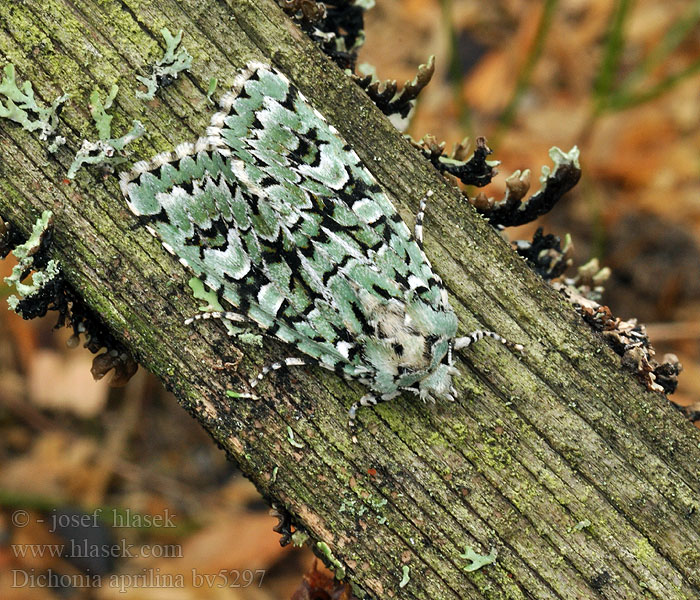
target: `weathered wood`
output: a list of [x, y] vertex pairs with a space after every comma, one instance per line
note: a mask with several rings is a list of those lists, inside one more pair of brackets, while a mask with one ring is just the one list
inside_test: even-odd
[[[359, 89], [310, 44], [271, 0], [120, 0], [46, 0], [40, 2], [0, 2], [0, 63], [14, 62], [20, 78], [31, 80], [39, 97], [48, 103], [63, 90], [73, 95], [61, 118], [68, 144], [52, 157], [36, 136], [0, 120], [0, 215], [26, 231], [43, 208], [55, 211], [55, 254], [73, 286], [147, 367], [159, 376], [267, 498], [286, 506], [315, 542], [325, 542], [361, 596], [434, 599], [481, 598], [626, 598], [691, 599], [700, 595], [700, 435], [658, 395], [646, 392], [636, 379], [620, 369], [619, 360], [559, 297], [536, 277], [389, 124]], [[136, 160], [201, 135], [213, 109], [205, 97], [210, 77], [218, 77], [220, 91], [231, 83], [236, 71], [252, 57], [276, 64], [341, 132], [392, 196], [409, 224], [421, 194], [432, 188], [436, 199], [426, 219], [427, 252], [446, 283], [464, 331], [484, 325], [528, 346], [522, 360], [488, 340], [461, 355], [460, 399], [452, 405], [423, 405], [409, 396], [359, 415], [359, 444], [352, 445], [346, 426], [347, 407], [364, 391], [316, 368], [272, 376], [261, 388], [262, 401], [226, 399], [225, 389], [246, 390], [245, 380], [265, 362], [291, 352], [280, 344], [266, 341], [264, 351], [234, 344], [219, 323], [205, 322], [188, 329], [182, 321], [198, 310], [186, 283], [190, 275], [131, 218], [113, 177], [104, 179], [94, 170], [81, 170], [74, 184], [63, 180], [83, 137], [96, 137], [86, 105], [90, 90], [119, 83], [113, 128], [118, 136], [138, 117], [147, 125], [148, 139], [133, 146]], [[159, 29], [184, 30], [184, 43], [195, 59], [192, 70], [146, 105], [135, 99], [136, 74], [161, 55]], [[472, 573], [465, 572], [464, 546], [486, 553], [497, 548], [497, 562]], [[409, 566], [410, 583], [399, 589], [403, 565]], [[220, 370], [221, 363], [241, 359], [239, 369]], [[288, 427], [303, 448], [290, 444]]]

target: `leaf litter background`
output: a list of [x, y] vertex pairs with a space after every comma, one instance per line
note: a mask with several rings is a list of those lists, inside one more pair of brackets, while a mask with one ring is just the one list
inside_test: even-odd
[[[595, 256], [614, 271], [603, 300], [617, 317], [636, 317], [646, 323], [658, 356], [674, 351], [685, 366], [674, 401], [690, 406], [700, 403], [700, 31], [700, 3], [694, 1], [610, 0], [380, 0], [367, 16], [367, 42], [360, 59], [375, 66], [380, 78], [411, 79], [417, 66], [435, 53], [438, 71], [422, 95], [409, 132], [417, 139], [428, 133], [450, 146], [466, 136], [485, 135], [501, 164], [499, 177], [485, 191], [499, 199], [506, 176], [516, 169], [532, 169], [533, 189], [549, 148], [580, 146], [583, 181], [546, 218], [508, 233], [511, 239], [529, 239], [538, 225], [559, 236], [572, 233], [577, 266]], [[0, 309], [0, 597], [9, 599], [90, 598], [205, 598], [266, 600], [290, 598], [315, 561], [309, 549], [281, 548], [272, 527], [276, 524], [256, 491], [152, 376], [141, 370], [124, 389], [112, 389], [90, 377], [91, 356], [85, 349], [67, 350], [68, 332], [52, 330], [52, 317], [28, 322]], [[108, 536], [103, 540], [159, 550], [174, 544], [182, 558], [152, 557], [75, 560], [46, 556], [17, 556], [17, 546], [60, 543], [83, 534]], [[126, 580], [125, 594], [113, 587], [56, 590], [29, 586], [13, 587], [12, 569], [38, 575], [50, 569], [58, 574], [153, 575], [184, 574], [186, 589], [159, 589]], [[51, 516], [99, 509], [111, 519], [112, 509], [143, 515], [170, 515], [175, 526], [50, 532]], [[248, 581], [246, 571], [265, 570], [261, 587], [259, 573], [249, 587], [192, 586], [191, 573], [217, 575], [223, 568], [231, 584], [240, 572], [239, 586]], [[11, 520], [17, 509], [28, 511], [29, 525], [15, 528]], [[316, 598], [347, 598], [347, 592], [321, 593]], [[10, 274], [11, 262], [0, 262], [2, 276]]]

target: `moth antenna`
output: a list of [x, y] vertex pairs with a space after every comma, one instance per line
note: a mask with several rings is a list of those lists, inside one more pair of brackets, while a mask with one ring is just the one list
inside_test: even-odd
[[433, 191], [429, 190], [423, 198], [421, 199], [418, 212], [417, 212], [415, 220], [414, 233], [418, 246], [423, 250], [423, 222], [429, 198], [433, 195]]

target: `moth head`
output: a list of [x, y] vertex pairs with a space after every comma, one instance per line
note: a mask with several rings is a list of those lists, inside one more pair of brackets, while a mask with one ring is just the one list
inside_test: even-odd
[[456, 391], [452, 384], [452, 376], [459, 374], [458, 369], [453, 366], [452, 349], [453, 345], [453, 340], [442, 337], [433, 343], [431, 349], [433, 356], [433, 365], [429, 373], [418, 382], [418, 395], [425, 401], [429, 399], [434, 400], [443, 400], [452, 401], [455, 399]]

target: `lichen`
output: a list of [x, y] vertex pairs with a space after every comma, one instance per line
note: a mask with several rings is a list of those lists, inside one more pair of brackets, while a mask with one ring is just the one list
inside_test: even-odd
[[110, 109], [118, 91], [118, 85], [113, 84], [103, 104], [100, 98], [99, 93], [96, 89], [91, 93], [90, 100], [90, 110], [100, 139], [107, 139], [111, 137], [111, 127], [112, 115], [108, 114], [105, 109]]
[[650, 559], [655, 555], [655, 549], [651, 545], [647, 539], [640, 537], [634, 539], [634, 543], [633, 554], [641, 563], [645, 565], [649, 564]]
[[207, 99], [211, 104], [215, 103], [212, 97], [216, 90], [218, 83], [218, 79], [214, 77], [210, 78], [209, 83], [207, 94]]
[[[115, 371], [110, 386], [124, 385], [136, 372], [137, 364], [122, 345], [118, 343], [95, 316], [74, 293], [65, 280], [58, 263], [53, 259], [48, 259], [47, 252], [51, 240], [52, 212], [47, 210], [43, 212], [35, 224], [28, 240], [23, 243], [18, 243], [12, 251], [18, 262], [5, 282], [16, 289], [18, 296], [11, 295], [7, 300], [9, 308], [27, 320], [46, 315], [48, 311], [56, 311], [59, 317], [55, 328], [67, 325], [73, 328], [73, 335], [68, 341], [69, 348], [77, 346], [82, 334], [86, 340], [84, 346], [96, 355], [104, 347], [107, 351], [94, 357], [91, 372], [96, 381], [111, 371]], [[6, 230], [2, 237], [3, 247], [13, 243], [14, 235]], [[30, 276], [29, 283], [23, 283]]]
[[130, 143], [144, 135], [145, 129], [139, 120], [134, 120], [131, 130], [119, 138], [112, 138], [111, 126], [112, 116], [105, 111], [110, 108], [119, 88], [115, 83], [111, 88], [104, 103], [101, 100], [98, 90], [93, 90], [90, 96], [89, 108], [98, 133], [99, 139], [94, 142], [84, 139], [81, 147], [75, 156], [67, 175], [68, 179], [73, 179], [80, 168], [85, 164], [114, 166], [125, 161], [124, 148]]
[[227, 397], [237, 399], [257, 399], [257, 397], [247, 393], [241, 393], [230, 390], [227, 390], [225, 393]]
[[497, 557], [497, 551], [494, 549], [487, 555], [478, 554], [474, 549], [467, 545], [463, 554], [460, 554], [459, 557], [470, 561], [469, 565], [463, 567], [464, 570], [470, 572], [475, 571], [489, 564], [494, 563]]
[[290, 444], [296, 448], [300, 448], [298, 449], [304, 448], [304, 444], [295, 440], [294, 435], [294, 433], [291, 427], [292, 426], [287, 426], [288, 440]]
[[399, 588], [403, 588], [409, 583], [410, 579], [410, 569], [408, 565], [404, 565], [402, 568], [402, 578], [399, 584]]
[[580, 521], [574, 526], [569, 530], [571, 531], [578, 532], [582, 530], [591, 526], [592, 525], [591, 521], [587, 519], [582, 519], [584, 520]]
[[345, 569], [341, 562], [333, 555], [328, 545], [324, 542], [317, 542], [316, 547], [321, 551], [327, 562], [327, 566], [333, 570], [336, 578], [339, 579], [344, 579], [345, 575]]
[[[198, 308], [202, 313], [213, 312], [225, 312], [225, 309], [220, 302], [216, 293], [208, 288], [200, 279], [194, 277], [189, 280], [188, 284], [192, 291], [195, 298], [207, 302], [207, 304]], [[245, 344], [262, 348], [262, 336], [236, 325], [231, 321], [226, 319], [222, 319], [229, 335], [236, 336], [238, 340]]]
[[37, 103], [31, 82], [25, 80], [20, 89], [17, 85], [14, 66], [11, 62], [4, 67], [4, 75], [0, 84], [0, 117], [9, 119], [19, 124], [26, 130], [31, 132], [39, 130], [39, 139], [44, 140], [51, 140], [49, 147], [49, 152], [55, 152], [59, 146], [65, 143], [65, 138], [56, 134], [59, 116], [63, 105], [69, 97], [67, 94], [61, 95], [54, 100], [50, 107], [44, 107]]
[[[7, 300], [9, 309], [27, 318], [32, 318], [29, 314], [25, 314], [23, 310], [23, 301], [39, 296], [44, 288], [60, 275], [60, 268], [57, 262], [52, 259], [42, 264], [37, 264], [35, 260], [42, 248], [53, 221], [53, 213], [47, 210], [43, 212], [40, 218], [36, 221], [29, 239], [24, 243], [17, 246], [11, 253], [19, 260], [13, 268], [10, 276], [4, 278], [5, 283], [15, 288], [19, 296], [10, 295]], [[31, 276], [30, 283], [21, 283], [27, 276]]]
[[168, 86], [177, 78], [179, 73], [191, 68], [193, 58], [183, 46], [179, 48], [182, 38], [182, 29], [174, 37], [166, 27], [160, 30], [165, 40], [166, 50], [162, 58], [153, 66], [150, 77], [135, 77], [148, 88], [146, 92], [136, 91], [136, 97], [142, 100], [152, 100], [159, 88]]

